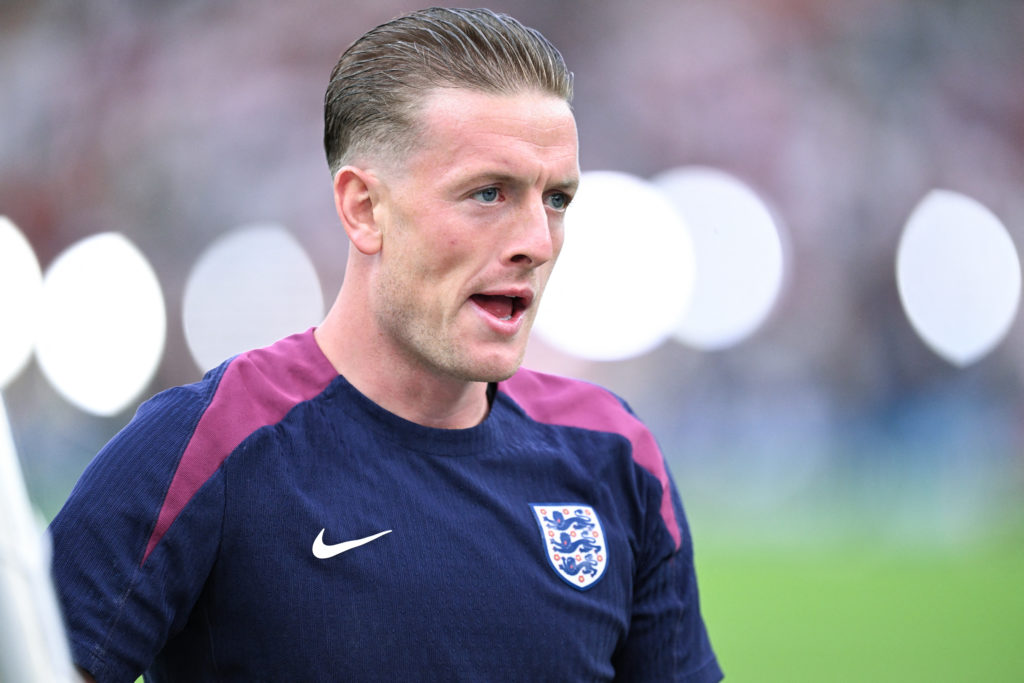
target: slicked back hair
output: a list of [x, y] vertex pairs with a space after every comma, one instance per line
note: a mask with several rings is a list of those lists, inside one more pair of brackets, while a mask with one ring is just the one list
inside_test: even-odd
[[437, 88], [463, 88], [492, 94], [547, 93], [572, 103], [572, 78], [559, 51], [539, 32], [506, 15], [483, 9], [457, 9], [431, 8], [407, 14], [370, 30], [346, 49], [333, 69], [325, 97], [324, 110], [325, 119], [324, 142], [328, 164], [332, 174], [362, 155], [382, 155], [395, 160], [414, 146], [419, 130], [416, 113], [426, 94]]

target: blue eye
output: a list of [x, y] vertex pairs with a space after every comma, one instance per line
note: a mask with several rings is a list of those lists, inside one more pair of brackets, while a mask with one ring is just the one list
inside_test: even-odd
[[548, 203], [551, 208], [558, 210], [564, 210], [570, 203], [571, 199], [567, 194], [560, 192], [556, 192], [549, 195], [547, 198]]
[[500, 194], [498, 188], [494, 187], [490, 187], [477, 191], [472, 195], [474, 198], [486, 203], [492, 203], [496, 201], [500, 198]]

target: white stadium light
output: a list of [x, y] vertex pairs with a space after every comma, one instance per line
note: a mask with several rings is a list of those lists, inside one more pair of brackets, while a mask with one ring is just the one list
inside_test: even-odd
[[914, 329], [937, 354], [957, 366], [965, 366], [978, 360], [992, 350], [1006, 335], [1015, 317], [1020, 299], [1021, 273], [1017, 251], [1005, 227], [989, 209], [970, 197], [948, 190], [933, 190], [916, 206], [906, 224], [898, 247], [896, 263], [897, 284], [904, 309]]
[[670, 336], [688, 307], [694, 274], [694, 255], [687, 229], [671, 202], [653, 184], [631, 175], [608, 171], [584, 172], [578, 192], [567, 213], [564, 246], [545, 293], [536, 322], [536, 333], [554, 348], [581, 358], [606, 361], [625, 359], [650, 351]]
[[778, 300], [785, 274], [784, 252], [778, 226], [772, 214], [760, 197], [741, 181], [720, 170], [701, 167], [686, 167], [670, 170], [652, 179], [669, 197], [683, 217], [692, 234], [696, 275], [691, 305], [675, 331], [676, 338], [686, 345], [702, 350], [716, 350], [735, 345], [753, 334], [763, 323]]
[[161, 289], [155, 273], [143, 254], [125, 236], [115, 233], [102, 233], [83, 239], [61, 254], [48, 269], [43, 282], [36, 352], [41, 369], [60, 394], [84, 411], [102, 416], [113, 415], [124, 409], [143, 391], [155, 372], [163, 353], [166, 334], [166, 313]]
[[39, 297], [42, 285], [42, 277], [39, 265], [31, 246], [14, 224], [5, 216], [0, 216], [0, 321], [2, 328], [0, 335], [0, 388], [4, 387], [16, 377], [30, 360], [35, 339]]
[[183, 316], [186, 341], [196, 364], [204, 371], [241, 352], [270, 344], [283, 337], [319, 323], [324, 313], [323, 295], [315, 268], [300, 244], [284, 227], [271, 223], [240, 227], [215, 242], [201, 255], [188, 277], [183, 300]]

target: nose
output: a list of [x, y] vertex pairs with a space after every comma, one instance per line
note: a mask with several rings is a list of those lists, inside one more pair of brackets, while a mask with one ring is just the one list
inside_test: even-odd
[[512, 236], [507, 251], [509, 262], [524, 267], [536, 268], [551, 260], [557, 255], [559, 235], [555, 231], [560, 229], [554, 223], [542, 201], [532, 202], [516, 214], [514, 226], [511, 231]]

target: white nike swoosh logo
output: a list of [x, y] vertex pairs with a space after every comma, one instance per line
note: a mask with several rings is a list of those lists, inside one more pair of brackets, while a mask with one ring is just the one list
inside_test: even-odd
[[393, 530], [388, 530], [369, 536], [359, 539], [353, 540], [331, 545], [326, 545], [323, 541], [323, 537], [325, 530], [323, 528], [313, 543], [312, 549], [313, 555], [319, 559], [328, 559], [352, 549], [368, 543], [378, 538], [391, 532]]

